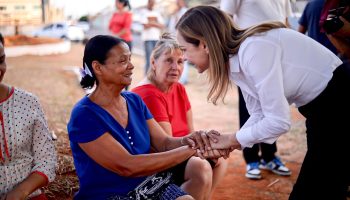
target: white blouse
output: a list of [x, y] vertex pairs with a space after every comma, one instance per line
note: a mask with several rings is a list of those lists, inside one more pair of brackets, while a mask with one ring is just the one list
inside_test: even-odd
[[287, 18], [292, 15], [291, 5], [289, 0], [221, 0], [220, 5], [220, 9], [232, 15], [235, 23], [239, 28], [245, 29], [251, 26], [259, 24], [263, 22], [274, 21], [276, 20], [285, 23]]
[[276, 29], [247, 38], [241, 45], [237, 54], [230, 58], [230, 78], [242, 91], [250, 117], [244, 125], [237, 133], [236, 138], [243, 147], [250, 147], [254, 144], [263, 142], [268, 143], [273, 143], [282, 134], [287, 132], [290, 127], [290, 104], [294, 104], [298, 107], [305, 105], [314, 99], [324, 90], [331, 79], [334, 71], [338, 66], [342, 64], [341, 60], [329, 50], [314, 40], [296, 31], [284, 28]]
[[[53, 181], [55, 177], [56, 153], [52, 137], [49, 131], [46, 119], [37, 97], [30, 93], [13, 87], [9, 98], [0, 103], [0, 189], [0, 199], [9, 191], [16, 186], [32, 173], [37, 173], [45, 177], [49, 182]], [[41, 193], [39, 189], [30, 196], [35, 196]]]

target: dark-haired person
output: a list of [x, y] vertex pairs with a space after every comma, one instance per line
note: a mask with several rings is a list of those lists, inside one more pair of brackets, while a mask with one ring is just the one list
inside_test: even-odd
[[[179, 82], [184, 66], [183, 51], [175, 40], [166, 32], [158, 41], [151, 54], [151, 66], [145, 78], [131, 91], [140, 95], [152, 114], [154, 118], [169, 136], [178, 137], [186, 136], [194, 131], [192, 111], [185, 87]], [[212, 160], [203, 160], [197, 157], [193, 156], [174, 168], [173, 171], [175, 179], [175, 183], [197, 200], [204, 200], [209, 199], [220, 180], [224, 177], [227, 167], [227, 161], [223, 158]]]
[[298, 22], [299, 24], [298, 31], [304, 34], [306, 34], [310, 37], [317, 41], [329, 49], [334, 53], [337, 54], [337, 50], [336, 49], [327, 37], [325, 33], [321, 32], [321, 28], [319, 23], [322, 9], [326, 1], [327, 0], [312, 0], [307, 3], [300, 18]]
[[[96, 84], [95, 90], [90, 94], [82, 98], [74, 107], [67, 127], [74, 161], [79, 180], [80, 186], [75, 199], [168, 199], [194, 199], [172, 183], [172, 175], [165, 170], [178, 164], [196, 154], [196, 149], [190, 148], [187, 144], [194, 146], [194, 140], [188, 140], [192, 135], [180, 138], [174, 138], [167, 135], [153, 118], [150, 112], [142, 100], [138, 95], [123, 90], [126, 86], [131, 84], [134, 67], [131, 62], [131, 53], [126, 43], [120, 39], [112, 36], [99, 35], [90, 39], [85, 46], [83, 62], [84, 68], [81, 82], [82, 88], [91, 88]], [[216, 156], [212, 154], [213, 157], [219, 157], [221, 152], [216, 152]], [[150, 153], [151, 148], [160, 153]]]
[[51, 134], [50, 133], [45, 116], [38, 99], [35, 95], [23, 90], [6, 84], [2, 82], [4, 76], [6, 71], [6, 57], [4, 49], [4, 39], [0, 32], [0, 122], [1, 126], [0, 131], [0, 199], [12, 200], [14, 199], [22, 200], [26, 199], [35, 200], [43, 200], [47, 199], [46, 195], [40, 189], [55, 179], [56, 153]]
[[[242, 30], [237, 28], [230, 16], [217, 8], [209, 6], [198, 6], [190, 9], [182, 16], [176, 26], [178, 43], [184, 48], [185, 58], [195, 65], [199, 73], [208, 71], [210, 87], [208, 98], [214, 103], [225, 97], [231, 81], [241, 88], [250, 116], [248, 120], [241, 129], [234, 133], [210, 137], [220, 140], [216, 143], [211, 142], [211, 147], [216, 149], [227, 148], [241, 149], [261, 142], [272, 143], [276, 141], [279, 136], [289, 131], [291, 126], [290, 111], [290, 104], [295, 104], [301, 114], [306, 117], [307, 151], [298, 178], [290, 195], [289, 199], [294, 200], [319, 199], [346, 200], [347, 183], [350, 179], [350, 128], [349, 123], [350, 103], [350, 70], [338, 57], [325, 47], [314, 40], [296, 31], [288, 29], [284, 24], [277, 22], [265, 23]], [[335, 154], [340, 159], [333, 159]]]
[[113, 35], [122, 39], [127, 43], [130, 49], [131, 52], [132, 50], [132, 34], [131, 30], [132, 18], [132, 14], [130, 11], [131, 8], [129, 0], [115, 0], [116, 12], [114, 12], [109, 22], [109, 29]]
[[[122, 39], [127, 43], [130, 49], [131, 52], [132, 50], [132, 45], [133, 47], [132, 40], [133, 40], [132, 35], [131, 27], [132, 21], [132, 13], [130, 12], [131, 8], [129, 0], [115, 0], [116, 11], [112, 16], [109, 22], [109, 29], [110, 31], [113, 35]], [[128, 90], [128, 86], [126, 86], [124, 90]]]
[[[327, 36], [331, 42], [336, 48], [344, 62], [348, 65], [350, 65], [350, 0], [326, 0], [322, 9], [319, 24], [320, 24], [321, 32], [326, 32]], [[329, 13], [330, 10], [337, 10], [337, 14]]]

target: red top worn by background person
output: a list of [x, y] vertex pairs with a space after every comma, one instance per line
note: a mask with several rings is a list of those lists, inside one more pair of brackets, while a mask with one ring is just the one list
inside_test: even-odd
[[112, 17], [109, 23], [109, 29], [112, 33], [117, 34], [124, 28], [126, 31], [125, 33], [119, 36], [119, 37], [127, 42], [133, 41], [132, 40], [131, 26], [132, 22], [132, 13], [128, 12], [124, 12], [120, 13], [121, 12], [115, 12]]

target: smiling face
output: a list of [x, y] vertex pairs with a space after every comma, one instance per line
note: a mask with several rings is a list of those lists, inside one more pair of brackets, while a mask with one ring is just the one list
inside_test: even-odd
[[4, 46], [0, 41], [0, 82], [2, 82], [4, 75], [6, 71], [6, 66], [5, 55]]
[[198, 72], [201, 73], [203, 72], [209, 68], [209, 55], [208, 50], [204, 42], [200, 42], [198, 46], [195, 46], [194, 44], [187, 42], [181, 34], [180, 32], [177, 32], [176, 36], [179, 44], [183, 49], [184, 53], [184, 58], [195, 66]]
[[155, 76], [155, 80], [163, 85], [170, 86], [174, 83], [178, 81], [182, 73], [183, 69], [184, 62], [183, 53], [180, 49], [174, 49], [172, 52], [170, 49], [165, 51], [156, 59], [152, 58], [151, 61], [152, 66], [151, 66], [153, 71], [154, 69]]
[[132, 81], [132, 72], [134, 68], [133, 64], [131, 62], [131, 53], [126, 43], [122, 42], [117, 45], [111, 48], [107, 55], [107, 59], [105, 60], [104, 64], [101, 64], [97, 61], [93, 61], [93, 64], [95, 73], [99, 78], [100, 83], [111, 84], [119, 85], [123, 87], [130, 85]]

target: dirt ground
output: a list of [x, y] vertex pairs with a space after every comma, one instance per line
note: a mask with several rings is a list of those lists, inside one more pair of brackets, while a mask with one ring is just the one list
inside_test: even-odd
[[[56, 180], [44, 189], [46, 193], [51, 199], [72, 199], [73, 194], [78, 188], [78, 181], [75, 175], [66, 127], [73, 106], [85, 93], [80, 87], [76, 76], [71, 69], [81, 65], [82, 61], [83, 48], [82, 44], [73, 44], [71, 51], [67, 54], [47, 56], [26, 56], [11, 58], [7, 58], [8, 69], [5, 76], [4, 82], [30, 91], [38, 96], [46, 114], [50, 130], [59, 137], [55, 142], [58, 154], [58, 166]], [[241, 151], [234, 151], [229, 158], [229, 166], [226, 175], [215, 191], [212, 199], [217, 200], [286, 200], [298, 175], [299, 169], [306, 150], [304, 118], [291, 106], [293, 123], [291, 131], [280, 137], [277, 144], [279, 149], [278, 154], [286, 163], [293, 173], [290, 177], [281, 177], [268, 172], [263, 172], [263, 179], [256, 181], [245, 179], [245, 165]], [[235, 132], [238, 128], [237, 92], [234, 85], [229, 92], [225, 104], [213, 105], [207, 102], [206, 98], [208, 87], [205, 74], [198, 75], [195, 69], [191, 68], [189, 74], [189, 82], [186, 87], [192, 106], [194, 117], [194, 124], [196, 129], [215, 129], [224, 133]], [[132, 58], [135, 68], [131, 88], [143, 77], [143, 58], [136, 55]]]

